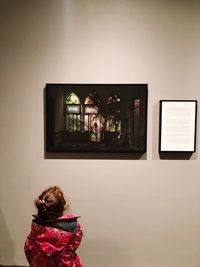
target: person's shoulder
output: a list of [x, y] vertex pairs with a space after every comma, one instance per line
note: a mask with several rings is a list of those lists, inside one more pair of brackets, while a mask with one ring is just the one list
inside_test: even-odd
[[79, 232], [78, 231], [79, 223], [77, 221], [78, 218], [80, 218], [80, 216], [72, 214], [67, 214], [62, 216], [57, 219], [57, 225], [56, 227], [62, 230], [64, 230], [68, 232], [75, 233]]

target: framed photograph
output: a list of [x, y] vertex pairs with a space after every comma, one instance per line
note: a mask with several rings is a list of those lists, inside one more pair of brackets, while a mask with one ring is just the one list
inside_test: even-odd
[[45, 92], [46, 96], [45, 111], [46, 109], [46, 125], [45, 129], [46, 135], [46, 152], [91, 152], [95, 151], [102, 152], [146, 152], [147, 111], [147, 84], [46, 84]]
[[196, 146], [196, 131], [197, 109], [197, 100], [160, 100], [160, 125], [159, 152], [195, 152]]

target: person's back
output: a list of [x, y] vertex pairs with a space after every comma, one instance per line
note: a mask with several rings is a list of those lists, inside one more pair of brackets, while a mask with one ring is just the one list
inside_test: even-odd
[[67, 214], [69, 215], [63, 215], [64, 211], [66, 208], [66, 202], [63, 196], [63, 194], [59, 187], [51, 187], [43, 192], [35, 202], [35, 204], [38, 210], [38, 213], [33, 220], [32, 223], [31, 231], [26, 240], [24, 249], [27, 259], [31, 267], [54, 267], [58, 266], [63, 267], [65, 266], [70, 267], [82, 267], [80, 260], [75, 251], [79, 246], [83, 235], [80, 223], [77, 222], [78, 216]]

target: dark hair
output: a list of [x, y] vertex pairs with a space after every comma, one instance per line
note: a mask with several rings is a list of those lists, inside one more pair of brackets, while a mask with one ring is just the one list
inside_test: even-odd
[[38, 218], [46, 220], [52, 220], [57, 218], [63, 215], [64, 212], [69, 206], [66, 202], [62, 192], [60, 188], [57, 186], [52, 186], [54, 187], [50, 187], [41, 193], [41, 194], [35, 201], [35, 206], [37, 207], [38, 211]]

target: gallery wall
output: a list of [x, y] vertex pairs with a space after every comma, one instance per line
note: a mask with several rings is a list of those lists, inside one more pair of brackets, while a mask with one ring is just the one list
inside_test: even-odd
[[[118, 0], [28, 0], [8, 1], [2, 0], [0, 4], [0, 102], [0, 146], [1, 150], [0, 169], [0, 264], [10, 264], [27, 265], [23, 250], [24, 241], [30, 229], [31, 216], [34, 212], [33, 201], [42, 190], [51, 185], [60, 185], [71, 202], [71, 211], [80, 215], [84, 231], [83, 241], [78, 252], [85, 267], [200, 267], [200, 208], [199, 116], [197, 120], [197, 150], [188, 160], [174, 159], [162, 160], [158, 155], [159, 99], [194, 99], [200, 101], [199, 77], [200, 61], [200, 2], [194, 0], [186, 1], [126, 0], [122, 1]], [[147, 152], [139, 159], [114, 159], [58, 158], [46, 158], [44, 150], [44, 88], [46, 83], [148, 83], [148, 107]]]

